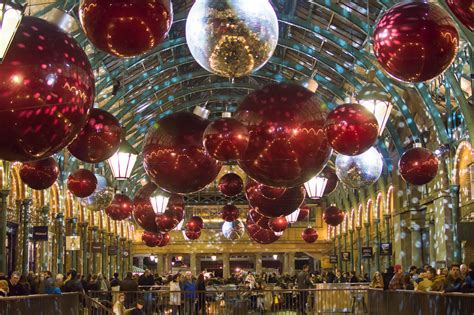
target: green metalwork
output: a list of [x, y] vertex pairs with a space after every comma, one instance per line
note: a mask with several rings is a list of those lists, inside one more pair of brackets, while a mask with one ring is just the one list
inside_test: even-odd
[[103, 277], [107, 277], [107, 256], [108, 258], [107, 251], [106, 243], [107, 241], [107, 233], [105, 230], [101, 230], [100, 232], [101, 252], [101, 273]]
[[[48, 259], [50, 255], [49, 256], [48, 249], [49, 245], [49, 241], [50, 240], [41, 242], [40, 249], [40, 271], [44, 271], [48, 269]], [[50, 208], [46, 205], [41, 208], [41, 223], [44, 227], [49, 225], [49, 212]]]
[[375, 238], [374, 242], [375, 252], [375, 262], [376, 270], [378, 271], [382, 270], [380, 268], [380, 242], [379, 227], [380, 219], [376, 218], [374, 218], [373, 223], [374, 221]]
[[343, 269], [342, 258], [342, 235], [341, 233], [337, 236], [338, 244], [338, 254], [337, 252], [338, 258], [338, 269], [341, 270]]
[[6, 244], [7, 226], [7, 205], [9, 190], [3, 188], [0, 192], [1, 203], [0, 216], [0, 272], [6, 274], [8, 273], [7, 266]]
[[[365, 228], [365, 245], [366, 247], [370, 247], [370, 226], [369, 222], [364, 224]], [[366, 261], [366, 267], [364, 271], [369, 275], [369, 279], [371, 279], [371, 262], [368, 258]]]
[[56, 222], [56, 227], [57, 249], [57, 273], [64, 273], [64, 219], [64, 214], [62, 213], [58, 213], [55, 218]]
[[29, 265], [28, 240], [30, 220], [30, 207], [32, 203], [31, 199], [27, 198], [22, 200], [21, 204], [21, 208], [22, 214], [21, 213], [22, 231], [22, 274], [24, 275], [28, 275]]
[[357, 271], [360, 273], [358, 274], [362, 274], [362, 244], [361, 231], [361, 227], [356, 227], [357, 238], [358, 250], [357, 269]]
[[453, 255], [452, 260], [456, 263], [461, 263], [462, 259], [461, 254], [461, 245], [458, 234], [457, 229], [457, 225], [459, 218], [459, 192], [460, 188], [459, 185], [451, 185], [450, 187], [451, 205], [452, 203], [451, 216], [451, 227], [452, 233], [453, 251]]
[[[386, 236], [386, 240], [389, 244], [391, 241], [390, 224], [390, 220], [391, 216], [389, 215], [384, 215], [385, 221]], [[387, 256], [387, 263], [386, 267], [391, 266], [392, 264], [392, 256]]]
[[[76, 236], [77, 234], [77, 218], [74, 217], [69, 219], [68, 222], [70, 228], [71, 234], [71, 236]], [[77, 251], [70, 251], [71, 257], [71, 269], [73, 269], [77, 270]]]
[[82, 274], [84, 275], [88, 275], [89, 273], [88, 258], [88, 250], [87, 246], [88, 240], [88, 222], [84, 222], [80, 224], [81, 228], [81, 237], [82, 265]]
[[354, 271], [355, 269], [354, 252], [354, 237], [353, 239], [354, 234], [354, 230], [352, 228], [349, 232], [350, 251], [350, 271]]
[[98, 228], [99, 227], [93, 226], [91, 230], [91, 253], [90, 253], [92, 256], [92, 274], [97, 274], [97, 254], [94, 249], [93, 242], [95, 242], [97, 240], [98, 234], [97, 236]]

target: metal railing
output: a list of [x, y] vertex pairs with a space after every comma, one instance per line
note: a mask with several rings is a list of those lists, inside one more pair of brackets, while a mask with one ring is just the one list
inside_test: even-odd
[[49, 315], [53, 314], [58, 315], [77, 315], [81, 314], [80, 299], [81, 293], [62, 293], [64, 294], [50, 295], [35, 295], [16, 297], [10, 297], [0, 298], [0, 315]]

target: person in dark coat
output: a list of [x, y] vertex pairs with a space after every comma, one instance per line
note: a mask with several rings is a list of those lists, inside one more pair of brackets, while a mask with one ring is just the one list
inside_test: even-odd
[[129, 315], [142, 315], [146, 313], [144, 313], [144, 309], [145, 301], [142, 299], [138, 299], [136, 303], [136, 306], [131, 310], [130, 311]]
[[198, 292], [198, 298], [196, 307], [197, 311], [196, 314], [198, 314], [201, 312], [202, 315], [206, 315], [206, 298], [205, 300], [206, 294], [206, 286], [205, 279], [203, 273], [200, 273], [197, 279], [196, 285], [196, 289]]
[[132, 272], [127, 272], [126, 278], [121, 281], [120, 286], [120, 291], [123, 292], [129, 292], [125, 294], [125, 303], [124, 303], [127, 308], [129, 308], [134, 305], [133, 304], [133, 299], [139, 289], [138, 283], [137, 281], [133, 279], [133, 275]]
[[14, 271], [11, 275], [9, 281], [8, 280], [9, 291], [8, 296], [22, 296], [26, 295], [23, 286], [19, 283], [20, 279], [20, 274], [18, 271]]
[[36, 275], [31, 271], [28, 273], [27, 280], [28, 281], [30, 288], [30, 294], [38, 294], [39, 292], [39, 281]]
[[394, 272], [394, 268], [393, 266], [389, 266], [387, 269], [387, 272], [383, 274], [383, 276], [384, 290], [388, 290], [389, 284], [393, 277], [395, 273]]
[[70, 270], [68, 274], [69, 274], [68, 279], [61, 290], [63, 292], [84, 292], [84, 289], [80, 279], [79, 278], [76, 270], [72, 269], [73, 270]]

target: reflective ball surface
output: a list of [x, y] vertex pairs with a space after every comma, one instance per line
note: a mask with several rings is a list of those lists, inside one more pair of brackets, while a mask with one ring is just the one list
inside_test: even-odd
[[212, 73], [225, 77], [234, 78], [246, 76], [262, 67], [271, 57], [277, 45], [279, 34], [277, 17], [269, 1], [265, 0], [256, 0], [251, 3], [247, 0], [224, 1], [220, 0], [201, 0], [194, 3], [186, 19], [186, 41], [192, 55], [203, 68]]
[[79, 16], [82, 27], [86, 35], [93, 45], [106, 53], [119, 57], [131, 57], [140, 55], [149, 51], [162, 42], [169, 32], [173, 19], [173, 12], [170, 0], [137, 0], [125, 1], [103, 0], [81, 0], [79, 8]]
[[171, 239], [170, 234], [168, 233], [158, 233], [158, 239], [159, 241], [157, 245], [159, 247], [164, 247], [168, 245]]
[[59, 175], [60, 170], [58, 164], [54, 158], [50, 157], [49, 158], [42, 160], [32, 162], [22, 163], [19, 173], [21, 180], [29, 187], [35, 190], [41, 190], [46, 189], [52, 186], [56, 181]]
[[360, 155], [354, 156], [337, 155], [335, 165], [336, 163], [336, 173], [341, 182], [354, 189], [365, 187], [375, 183], [379, 178], [382, 172], [383, 166], [383, 160], [381, 154], [373, 147]]
[[249, 209], [247, 218], [248, 222], [251, 222], [256, 225], [263, 229], [270, 230], [270, 225], [269, 225], [271, 218], [260, 213], [255, 209]]
[[399, 161], [399, 172], [403, 179], [408, 183], [415, 185], [424, 185], [432, 181], [436, 176], [438, 172], [439, 162], [438, 158], [428, 149], [420, 147], [416, 147], [406, 151], [401, 157]]
[[221, 118], [209, 123], [203, 134], [203, 143], [206, 150], [211, 156], [220, 161], [233, 161], [241, 158], [247, 148], [249, 141], [249, 134], [247, 128], [238, 121], [232, 118]]
[[104, 209], [109, 206], [112, 201], [115, 194], [114, 188], [108, 186], [106, 178], [100, 175], [94, 174], [97, 180], [97, 185], [95, 191], [89, 196], [80, 200], [82, 206], [89, 210], [95, 211], [99, 211]]
[[168, 211], [165, 211], [164, 213], [156, 215], [155, 220], [156, 225], [159, 231], [162, 232], [169, 232], [173, 230], [178, 224], [180, 221], [177, 220], [176, 216], [174, 216], [172, 212]]
[[200, 238], [201, 234], [201, 230], [194, 231], [186, 230], [182, 232], [184, 232], [185, 239], [186, 237], [189, 240], [196, 240]]
[[5, 57], [0, 66], [0, 135], [0, 160], [29, 162], [48, 158], [68, 145], [85, 125], [88, 112], [94, 101], [95, 90], [94, 75], [87, 56], [77, 42], [58, 27], [42, 19], [30, 16], [24, 16]]
[[143, 165], [146, 172], [150, 177], [154, 183], [167, 192], [174, 193], [184, 194], [198, 191], [204, 188], [216, 178], [221, 168], [221, 163], [210, 156], [204, 148], [202, 142], [203, 132], [207, 126], [208, 122], [198, 116], [188, 112], [178, 112], [167, 116], [158, 121], [157, 128], [150, 129], [147, 134], [143, 148]]
[[384, 13], [375, 27], [372, 38], [374, 53], [381, 67], [396, 79], [405, 82], [424, 82], [435, 78], [441, 74], [450, 66], [457, 54], [459, 43], [459, 36], [454, 22], [447, 12], [435, 3], [415, 0], [402, 2], [395, 5]]
[[105, 212], [111, 219], [119, 221], [128, 218], [132, 214], [133, 210], [133, 201], [127, 196], [123, 194], [117, 193], [114, 197], [111, 204], [105, 209]]
[[186, 224], [185, 226], [186, 230], [192, 231], [195, 232], [202, 230], [204, 227], [204, 223], [202, 218], [198, 216], [192, 216]]
[[332, 167], [326, 166], [322, 173], [328, 180], [323, 195], [328, 195], [332, 193], [337, 187], [338, 183], [338, 178], [335, 171]]
[[96, 190], [97, 186], [97, 179], [94, 173], [86, 169], [79, 169], [69, 175], [67, 182], [67, 186], [69, 191], [75, 196], [80, 198], [84, 198], [90, 196]]
[[224, 237], [229, 240], [233, 240], [233, 241], [241, 239], [245, 232], [245, 228], [244, 223], [240, 220], [234, 220], [236, 221], [228, 222], [224, 222], [222, 226], [222, 232]]
[[238, 161], [239, 165], [249, 177], [265, 185], [277, 187], [296, 187], [303, 184], [316, 175], [324, 168], [331, 154], [331, 149], [325, 136], [324, 127], [326, 113], [314, 93], [299, 85], [282, 83], [269, 85], [250, 94], [244, 99], [238, 107], [234, 117], [246, 126], [250, 134], [250, 142], [243, 158]]
[[79, 134], [68, 147], [69, 152], [75, 157], [83, 162], [95, 164], [107, 160], [116, 152], [119, 147], [121, 142], [122, 130], [120, 123], [113, 115], [101, 109], [93, 108], [89, 113], [89, 114], [86, 124]]
[[278, 216], [280, 217], [275, 217], [270, 219], [268, 224], [271, 230], [275, 232], [283, 232], [288, 226], [288, 222], [284, 216]]
[[303, 240], [307, 243], [315, 243], [318, 238], [318, 234], [316, 229], [308, 227], [303, 231], [301, 235]]
[[227, 205], [226, 205], [222, 208], [221, 215], [223, 220], [228, 222], [232, 222], [238, 219], [239, 217], [240, 212], [238, 208], [236, 206], [229, 204]]
[[299, 207], [300, 211], [298, 215], [297, 221], [300, 222], [304, 220], [309, 216], [310, 212], [310, 207], [304, 204]]
[[472, 0], [445, 0], [451, 10], [458, 19], [472, 32], [474, 32], [474, 5]]
[[268, 229], [263, 229], [257, 225], [252, 222], [251, 220], [247, 219], [247, 231], [249, 235], [250, 239], [260, 244], [270, 244], [278, 240], [280, 238], [274, 232]]
[[142, 240], [145, 244], [146, 246], [151, 247], [157, 247], [160, 242], [160, 240], [161, 236], [157, 233], [150, 232], [148, 231], [144, 231], [142, 235]]
[[342, 210], [334, 206], [329, 206], [331, 207], [326, 208], [324, 212], [323, 213], [323, 220], [329, 225], [333, 226], [337, 226], [343, 222], [345, 217], [345, 212]]
[[154, 193], [158, 186], [150, 182], [141, 187], [135, 194], [133, 201], [134, 206], [133, 211], [133, 217], [136, 223], [146, 231], [156, 233], [160, 232], [155, 221], [156, 215], [153, 208], [150, 200], [150, 196]]
[[378, 136], [378, 123], [376, 117], [362, 105], [354, 103], [347, 103], [336, 107], [328, 114], [325, 126], [325, 130], [327, 138], [332, 148], [340, 154], [352, 156], [361, 154], [366, 151], [375, 144]]
[[243, 189], [243, 181], [241, 177], [235, 173], [228, 173], [224, 175], [219, 179], [218, 187], [219, 191], [226, 196], [230, 197], [235, 196], [241, 193]]

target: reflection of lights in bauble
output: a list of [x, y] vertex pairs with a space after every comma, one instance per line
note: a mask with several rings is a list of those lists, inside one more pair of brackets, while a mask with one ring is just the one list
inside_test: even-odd
[[97, 179], [95, 175], [91, 171], [84, 169], [79, 169], [69, 175], [67, 182], [67, 186], [70, 192], [77, 197], [84, 198], [89, 196], [94, 192], [97, 187]]
[[249, 139], [249, 134], [247, 128], [238, 121], [232, 118], [223, 117], [217, 120], [210, 122], [203, 134], [203, 143], [206, 150], [211, 156], [220, 161], [231, 161], [240, 159], [243, 155], [248, 145]]
[[255, 209], [249, 209], [248, 213], [247, 220], [260, 227], [260, 228], [269, 230], [270, 228], [269, 224], [271, 217], [266, 216], [261, 214]]
[[122, 129], [118, 120], [112, 115], [104, 110], [93, 108], [90, 112], [85, 126], [74, 140], [68, 147], [69, 152], [78, 159], [87, 163], [98, 163], [106, 160], [112, 156], [117, 150], [121, 142]]
[[202, 135], [208, 123], [207, 121], [192, 113], [186, 112], [179, 112], [167, 116], [159, 121], [156, 129], [150, 129], [145, 139], [145, 143], [143, 149], [143, 165], [147, 173], [155, 184], [168, 192], [185, 194], [201, 190], [216, 178], [221, 168], [221, 163], [214, 159], [207, 153], [202, 144]]
[[148, 232], [150, 231], [144, 231], [142, 235], [142, 241], [144, 242], [146, 246], [151, 247], [157, 247], [160, 242], [160, 235], [157, 234], [159, 233]]
[[301, 205], [299, 208], [300, 211], [299, 212], [297, 219], [298, 222], [302, 221], [308, 217], [310, 213], [311, 208], [309, 206], [305, 205]]
[[22, 181], [29, 187], [36, 190], [41, 190], [46, 189], [52, 186], [56, 181], [59, 175], [60, 170], [58, 164], [54, 158], [50, 157], [49, 158], [42, 160], [31, 162], [23, 163], [20, 168], [19, 174]]
[[234, 220], [236, 221], [228, 222], [224, 222], [222, 226], [222, 232], [225, 238], [231, 240], [235, 240], [233, 241], [240, 239], [244, 235], [245, 231], [244, 223], [240, 220]]
[[324, 195], [328, 195], [332, 193], [337, 187], [338, 183], [338, 178], [334, 169], [328, 166], [327, 165], [323, 171], [322, 171], [324, 175], [328, 180], [324, 191]]
[[202, 230], [204, 227], [204, 223], [202, 218], [198, 216], [192, 216], [188, 221], [185, 226], [186, 230], [192, 231], [194, 232]]
[[178, 222], [179, 223], [184, 217], [185, 204], [184, 199], [182, 195], [175, 194], [171, 194], [168, 202], [167, 209], [165, 212], [169, 212], [169, 214], [173, 216]]
[[133, 217], [135, 221], [141, 227], [145, 230], [156, 233], [160, 231], [158, 228], [155, 221], [156, 215], [154, 211], [150, 201], [150, 197], [157, 188], [155, 184], [151, 183], [147, 183], [136, 192], [133, 200], [134, 206], [133, 213]]
[[132, 214], [133, 210], [133, 203], [131, 199], [127, 196], [122, 194], [117, 193], [109, 206], [105, 208], [105, 212], [111, 219], [116, 220], [123, 220], [127, 218]]
[[277, 187], [269, 186], [259, 183], [257, 188], [259, 192], [260, 192], [262, 196], [268, 199], [274, 200], [281, 197], [286, 191], [286, 187]]
[[165, 232], [167, 233], [158, 233], [158, 239], [159, 241], [157, 245], [159, 247], [163, 247], [169, 244], [171, 238], [169, 233]]
[[288, 222], [284, 216], [278, 216], [280, 217], [275, 217], [270, 219], [268, 224], [271, 230], [275, 232], [282, 232], [287, 229], [288, 223]]
[[245, 76], [262, 67], [272, 55], [277, 45], [279, 33], [277, 17], [269, 1], [265, 0], [255, 0], [251, 4], [245, 0], [222, 1], [216, 0], [201, 0], [194, 3], [186, 19], [186, 40], [191, 53], [198, 63], [208, 71], [221, 76], [234, 78]]
[[226, 196], [232, 197], [237, 195], [241, 193], [243, 189], [243, 181], [241, 177], [235, 173], [227, 173], [221, 177], [218, 184], [218, 188], [220, 192]]
[[355, 189], [365, 187], [375, 183], [381, 175], [383, 167], [383, 160], [380, 154], [374, 147], [361, 154], [356, 156], [347, 156], [339, 154], [336, 158], [336, 174], [341, 181], [348, 186]]
[[309, 227], [303, 231], [301, 235], [303, 240], [307, 243], [314, 243], [318, 238], [318, 234], [316, 229]]
[[423, 185], [428, 183], [436, 177], [438, 170], [439, 162], [436, 156], [428, 149], [420, 147], [415, 147], [406, 151], [401, 157], [399, 161], [399, 168], [400, 174], [405, 181], [414, 185]]
[[260, 244], [269, 244], [274, 242], [278, 240], [279, 236], [275, 234], [276, 233], [268, 229], [263, 229], [257, 225], [253, 223], [251, 219], [247, 218], [247, 224], [246, 222], [247, 231], [249, 235], [250, 239]]
[[373, 32], [373, 43], [374, 53], [382, 68], [395, 78], [405, 82], [421, 82], [433, 79], [440, 75], [449, 67], [456, 56], [459, 43], [459, 36], [454, 22], [449, 15], [439, 5], [426, 1], [406, 1], [395, 5], [384, 13], [377, 24]]
[[324, 212], [323, 213], [323, 219], [327, 224], [335, 227], [336, 226], [342, 223], [345, 217], [345, 212], [342, 210], [334, 206], [329, 206], [331, 207], [326, 208]]
[[250, 179], [246, 183], [246, 196], [251, 207], [256, 209], [260, 213], [266, 216], [273, 217], [289, 215], [297, 209], [304, 201], [306, 192], [304, 186], [302, 186], [291, 188], [287, 188], [281, 196], [275, 199], [269, 199], [263, 196], [259, 189], [260, 184]]
[[183, 232], [183, 236], [184, 236], [186, 240], [196, 240], [200, 238], [201, 234], [201, 230], [194, 231], [186, 230], [184, 231]]
[[0, 64], [0, 135], [0, 160], [25, 162], [44, 159], [58, 152], [70, 143], [83, 127], [86, 121], [88, 112], [93, 103], [95, 91], [94, 75], [87, 56], [75, 40], [64, 32], [57, 26], [32, 16], [24, 16], [4, 60]]
[[322, 170], [330, 157], [331, 149], [326, 138], [324, 130], [325, 112], [321, 104], [313, 93], [301, 86], [293, 84], [272, 84], [253, 92], [244, 99], [239, 106], [234, 117], [241, 122], [248, 128], [250, 135], [249, 145], [242, 159], [238, 161], [240, 167], [253, 179], [263, 184], [278, 187], [294, 187], [302, 185]]
[[474, 32], [474, 5], [472, 0], [445, 0], [447, 4], [456, 17], [468, 28], [469, 28], [471, 32]]
[[181, 221], [178, 221], [176, 217], [169, 211], [165, 211], [164, 213], [156, 215], [155, 220], [156, 225], [159, 231], [162, 232], [169, 232], [173, 230], [178, 224]]
[[339, 106], [334, 109], [328, 114], [325, 126], [325, 130], [328, 141], [334, 150], [341, 154], [353, 156], [358, 155], [366, 151], [374, 144], [377, 139], [378, 133], [378, 124], [375, 116], [361, 105], [354, 103], [347, 103]]
[[89, 210], [95, 211], [99, 211], [104, 209], [109, 206], [113, 199], [115, 192], [113, 188], [109, 186], [107, 186], [107, 182], [106, 178], [100, 175], [95, 174], [97, 181], [97, 185], [95, 191], [89, 196], [80, 200], [81, 204]]
[[238, 219], [240, 213], [238, 208], [236, 206], [232, 205], [228, 204], [230, 205], [226, 205], [222, 208], [221, 215], [223, 220], [228, 222], [232, 222]]
[[140, 55], [152, 49], [162, 42], [167, 35], [173, 20], [173, 14], [170, 0], [115, 1], [109, 0], [81, 0], [79, 8], [79, 15], [81, 24], [86, 35], [93, 45], [103, 51], [118, 57], [130, 57]]

